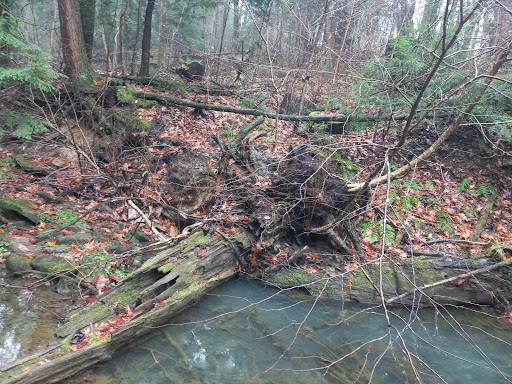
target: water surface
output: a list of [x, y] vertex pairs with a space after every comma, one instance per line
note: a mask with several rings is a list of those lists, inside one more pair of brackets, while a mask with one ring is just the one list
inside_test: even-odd
[[512, 328], [510, 323], [473, 310], [437, 308], [413, 311], [393, 309], [389, 314], [393, 328], [388, 331], [386, 318], [382, 309], [334, 302], [322, 302], [297, 292], [283, 292], [252, 282], [234, 280], [223, 285], [200, 301], [197, 305], [173, 320], [173, 324], [155, 330], [151, 334], [121, 350], [111, 361], [76, 376], [74, 382], [89, 380], [99, 383], [294, 383], [403, 383], [416, 382], [415, 374], [425, 383], [508, 383], [512, 378]]

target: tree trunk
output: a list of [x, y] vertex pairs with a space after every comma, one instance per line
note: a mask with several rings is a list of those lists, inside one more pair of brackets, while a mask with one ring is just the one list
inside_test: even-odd
[[77, 88], [87, 87], [92, 80], [92, 69], [88, 60], [83, 40], [83, 36], [79, 12], [78, 0], [59, 0], [58, 2], [62, 49], [64, 64], [64, 73], [67, 75]]
[[112, 66], [110, 65], [112, 60], [111, 56], [111, 52], [110, 45], [108, 41], [106, 29], [105, 24], [105, 18], [104, 16], [106, 11], [105, 8], [105, 1], [101, 0], [100, 4], [100, 13], [99, 11], [100, 19], [100, 28], [102, 40], [105, 52], [105, 58], [106, 72], [109, 73]]
[[136, 72], [136, 62], [138, 49], [140, 40], [141, 30], [142, 10], [144, 2], [144, 0], [139, 0], [137, 12], [137, 21], [135, 39], [132, 55], [130, 66], [130, 73], [133, 77], [134, 76]]
[[151, 40], [152, 20], [152, 16], [155, 3], [155, 0], [148, 0], [145, 16], [144, 25], [143, 35], [142, 40], [142, 49], [141, 66], [139, 72], [139, 77], [149, 77], [150, 56]]
[[124, 27], [126, 20], [127, 15], [129, 11], [130, 1], [128, 0], [125, 8], [121, 14], [119, 19], [118, 36], [119, 41], [118, 54], [118, 64], [121, 69], [123, 76], [126, 72], [126, 68], [124, 58]]
[[159, 70], [164, 68], [165, 62], [165, 55], [167, 39], [166, 25], [167, 11], [167, 0], [161, 0], [159, 8], [159, 21], [158, 32], [159, 36], [158, 37], [159, 41], [158, 50], [158, 57], [157, 61]]
[[238, 54], [238, 42], [240, 31], [240, 24], [241, 20], [240, 11], [240, 0], [233, 0], [233, 31], [232, 36], [233, 40], [232, 45], [233, 43], [233, 51]]
[[88, 60], [91, 62], [92, 58], [93, 44], [94, 42], [95, 18], [96, 0], [79, 0], [80, 10], [80, 16], [82, 25], [83, 35], [83, 39]]

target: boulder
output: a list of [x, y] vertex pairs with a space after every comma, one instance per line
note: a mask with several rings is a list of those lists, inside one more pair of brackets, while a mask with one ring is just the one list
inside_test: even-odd
[[20, 255], [24, 255], [28, 253], [33, 253], [37, 250], [37, 246], [31, 243], [28, 237], [10, 237], [9, 240], [9, 244], [6, 248], [13, 253]]
[[283, 98], [279, 107], [279, 113], [287, 115], [308, 115], [312, 112], [316, 110], [316, 106], [313, 102], [306, 98], [304, 98], [304, 103], [302, 112], [300, 114], [301, 97], [294, 95], [290, 93], [286, 93]]
[[52, 255], [41, 255], [43, 256], [34, 257], [31, 263], [32, 269], [47, 273], [62, 272], [67, 271], [76, 267], [71, 261], [65, 258]]
[[23, 256], [19, 255], [15, 255], [15, 256], [10, 257], [6, 260], [5, 265], [8, 271], [9, 271], [16, 274], [17, 273], [21, 273], [26, 272], [32, 270], [31, 264], [31, 260], [26, 258]]
[[182, 77], [188, 80], [202, 80], [205, 73], [205, 69], [204, 65], [196, 61], [193, 61], [186, 64], [180, 66], [176, 69], [176, 73]]
[[20, 199], [12, 197], [5, 197], [0, 200], [0, 210], [4, 215], [16, 218], [20, 218], [26, 221], [28, 221], [34, 224], [38, 223], [40, 218], [38, 213], [33, 210], [26, 205], [33, 202], [29, 200], [25, 199]]
[[94, 236], [90, 233], [73, 233], [75, 234], [65, 235], [60, 235], [56, 236], [57, 240], [57, 244], [61, 245], [66, 244], [72, 244], [83, 245], [92, 241]]

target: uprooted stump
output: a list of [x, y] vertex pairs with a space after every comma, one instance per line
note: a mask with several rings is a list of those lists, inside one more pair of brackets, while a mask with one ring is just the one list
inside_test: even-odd
[[[236, 273], [236, 254], [239, 243], [236, 238], [229, 239], [199, 230], [175, 246], [164, 245], [164, 249], [146, 262], [136, 271], [120, 284], [96, 299], [89, 305], [73, 312], [66, 323], [56, 331], [54, 342], [44, 350], [19, 360], [0, 370], [0, 380], [3, 384], [18, 383], [52, 383], [57, 382], [100, 361], [108, 360], [118, 348], [151, 331], [196, 302], [207, 292]], [[95, 326], [127, 312], [133, 313], [131, 320], [107, 332], [103, 339], [95, 330]], [[76, 341], [77, 336], [84, 345], [81, 349], [73, 350], [72, 346]], [[89, 337], [82, 338], [90, 331]], [[238, 235], [238, 239], [242, 241], [242, 235]]]

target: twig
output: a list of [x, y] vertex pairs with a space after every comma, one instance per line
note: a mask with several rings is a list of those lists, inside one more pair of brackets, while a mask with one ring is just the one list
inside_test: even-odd
[[133, 200], [127, 200], [127, 204], [131, 206], [139, 215], [144, 221], [146, 224], [151, 230], [159, 240], [164, 241], [168, 240], [168, 238], [162, 234], [154, 227], [149, 219], [132, 201]]
[[459, 239], [451, 239], [445, 238], [447, 239], [436, 239], [428, 241], [422, 243], [421, 246], [427, 246], [435, 244], [444, 243], [461, 243], [473, 245], [481, 245], [483, 246], [487, 244], [486, 242], [479, 242], [467, 240]]

